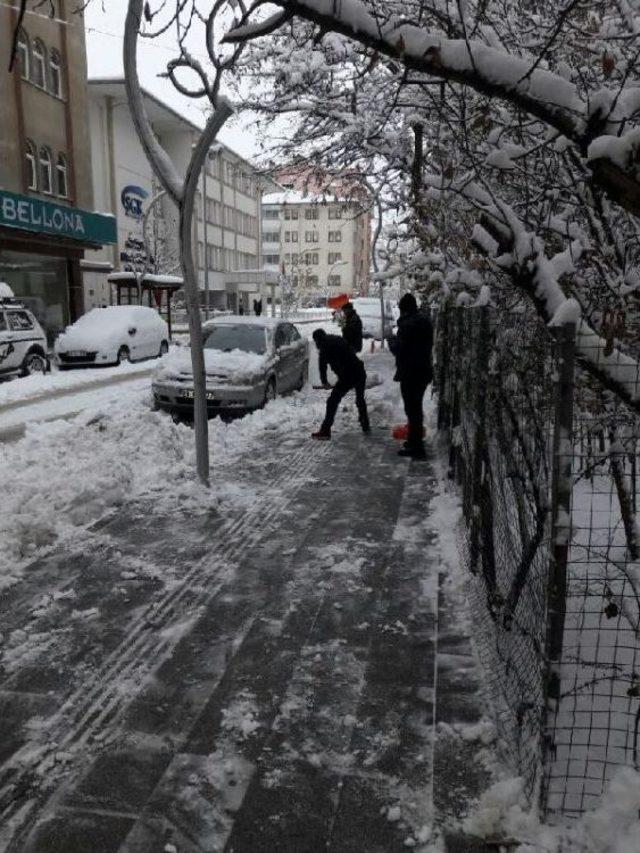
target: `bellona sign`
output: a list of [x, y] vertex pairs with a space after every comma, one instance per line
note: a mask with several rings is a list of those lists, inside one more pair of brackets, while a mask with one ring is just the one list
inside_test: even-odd
[[69, 238], [84, 244], [103, 245], [117, 243], [117, 230], [115, 217], [105, 214], [99, 214], [33, 197], [11, 193], [0, 189], [0, 227], [16, 228], [20, 230]]

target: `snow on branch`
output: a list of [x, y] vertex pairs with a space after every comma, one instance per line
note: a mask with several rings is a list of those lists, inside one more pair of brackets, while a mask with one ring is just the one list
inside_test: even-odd
[[[548, 71], [530, 59], [511, 54], [499, 45], [495, 46], [471, 38], [449, 38], [420, 26], [400, 22], [392, 16], [388, 23], [373, 15], [361, 0], [273, 0], [283, 10], [265, 21], [252, 23], [251, 18], [263, 4], [258, 2], [244, 14], [240, 23], [229, 31], [222, 41], [241, 42], [256, 38], [267, 31], [272, 32], [283, 22], [294, 16], [316, 24], [323, 34], [334, 32], [365, 45], [377, 53], [403, 63], [406, 68], [429, 76], [463, 84], [483, 95], [507, 102], [535, 117], [573, 143], [588, 161], [595, 180], [612, 200], [636, 215], [640, 215], [640, 174], [621, 157], [616, 137], [602, 135], [618, 132], [638, 107], [638, 89], [630, 86], [617, 93], [605, 89], [595, 94], [589, 106], [579, 95], [575, 84], [565, 76]], [[504, 155], [501, 162], [493, 164], [511, 168], [512, 164]]]
[[431, 174], [425, 176], [425, 183], [441, 193], [454, 192], [469, 201], [480, 213], [481, 227], [474, 230], [474, 243], [488, 252], [495, 266], [510, 274], [515, 286], [532, 301], [541, 319], [550, 326], [572, 321], [576, 326], [576, 357], [584, 369], [635, 411], [640, 412], [640, 362], [618, 349], [609, 352], [606, 341], [582, 318], [578, 302], [566, 296], [559, 282], [561, 276], [574, 271], [573, 263], [579, 259], [582, 249], [579, 242], [574, 240], [569, 249], [551, 259], [547, 258], [541, 238], [527, 229], [511, 207], [474, 182], [470, 181], [446, 185], [441, 175]]
[[137, 44], [141, 26], [144, 2], [140, 0], [129, 0], [125, 26], [123, 46], [123, 58], [125, 83], [132, 119], [142, 146], [162, 185], [174, 202], [179, 206], [184, 193], [183, 183], [171, 159], [160, 143], [147, 116], [142, 89], [140, 85], [137, 64]]

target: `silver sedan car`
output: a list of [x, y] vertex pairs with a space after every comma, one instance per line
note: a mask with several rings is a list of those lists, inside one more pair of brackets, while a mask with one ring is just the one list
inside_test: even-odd
[[[276, 319], [229, 315], [206, 323], [203, 328], [208, 411], [210, 415], [241, 415], [259, 408], [280, 394], [302, 389], [308, 379], [309, 351], [308, 343], [292, 323]], [[174, 413], [192, 414], [193, 410], [194, 387], [190, 351], [185, 347], [180, 353], [170, 357], [154, 376], [152, 385], [155, 407]]]

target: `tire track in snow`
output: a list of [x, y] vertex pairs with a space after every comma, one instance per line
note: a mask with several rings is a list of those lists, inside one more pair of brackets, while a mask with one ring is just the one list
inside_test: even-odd
[[[271, 524], [278, 519], [305, 482], [305, 478], [329, 452], [328, 446], [316, 447], [312, 452], [305, 446], [287, 458], [287, 466], [269, 486], [269, 495], [256, 498], [241, 515], [224, 523], [215, 536], [221, 543], [195, 564], [178, 584], [135, 616], [125, 628], [123, 640], [108, 656], [98, 670], [81, 684], [46, 723], [47, 743], [40, 748], [31, 741], [9, 759], [9, 766], [0, 772], [0, 818], [5, 827], [17, 811], [24, 810], [20, 822], [22, 827], [58, 779], [50, 773], [55, 754], [61, 751], [71, 752], [85, 746], [90, 738], [96, 739], [114, 723], [132, 698], [131, 694], [122, 690], [123, 682], [141, 684], [160, 664], [182, 635], [171, 631], [183, 621], [187, 612], [196, 618], [202, 607], [218, 594], [225, 579], [211, 586], [212, 582], [237, 562], [244, 551], [257, 544]], [[34, 788], [34, 777], [42, 783], [49, 773], [49, 785], [39, 785], [31, 809], [24, 809], [24, 799]], [[0, 840], [8, 849], [17, 828], [14, 824], [8, 836], [0, 829]], [[270, 492], [282, 488], [281, 496], [274, 498]], [[193, 598], [193, 587], [202, 586], [201, 591]]]

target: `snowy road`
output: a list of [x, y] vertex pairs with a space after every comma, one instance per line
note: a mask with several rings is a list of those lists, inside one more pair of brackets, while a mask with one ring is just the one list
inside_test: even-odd
[[140, 371], [133, 376], [119, 377], [115, 380], [111, 379], [87, 390], [82, 389], [61, 391], [54, 397], [49, 396], [31, 402], [27, 401], [13, 405], [0, 412], [0, 442], [8, 442], [15, 441], [23, 437], [29, 425], [73, 417], [89, 409], [109, 407], [116, 403], [133, 396], [138, 398], [149, 393], [151, 378], [151, 370], [145, 370], [141, 378]]

